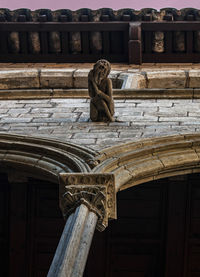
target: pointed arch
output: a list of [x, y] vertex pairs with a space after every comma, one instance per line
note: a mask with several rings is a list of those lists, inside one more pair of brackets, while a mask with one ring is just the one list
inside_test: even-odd
[[61, 142], [59, 140], [55, 140], [45, 139], [27, 136], [4, 134], [0, 134], [0, 169], [4, 171], [8, 171], [11, 169], [15, 169], [20, 170], [26, 173], [31, 176], [36, 177], [41, 177], [50, 181], [58, 183], [59, 175], [60, 173], [79, 172], [90, 172], [92, 167], [94, 166], [92, 162], [95, 155], [97, 155], [96, 152], [74, 144]]
[[154, 138], [138, 141], [140, 142], [132, 142], [104, 149], [98, 157], [95, 158], [100, 162], [98, 166], [93, 169], [93, 172], [105, 173], [107, 172], [115, 174], [116, 186], [117, 191], [121, 190], [146, 182], [162, 178], [178, 175], [188, 174], [200, 172], [200, 134], [185, 134], [187, 135], [168, 136], [160, 138]]

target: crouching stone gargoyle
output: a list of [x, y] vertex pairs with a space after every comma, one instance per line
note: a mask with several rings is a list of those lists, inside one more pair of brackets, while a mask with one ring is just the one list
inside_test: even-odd
[[90, 117], [92, 121], [97, 122], [110, 122], [114, 121], [113, 114], [114, 116], [114, 104], [112, 92], [112, 83], [108, 76], [110, 72], [111, 68], [110, 64], [107, 60], [101, 59], [94, 64], [93, 69], [89, 72], [88, 77], [88, 87], [89, 95], [91, 99], [90, 104]]

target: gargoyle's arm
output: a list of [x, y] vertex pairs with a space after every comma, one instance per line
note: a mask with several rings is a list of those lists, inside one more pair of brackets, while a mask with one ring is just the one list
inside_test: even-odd
[[107, 94], [97, 88], [97, 85], [96, 87], [98, 91], [97, 94], [103, 99], [107, 102], [110, 103], [112, 100], [112, 83], [110, 79], [108, 79], [106, 80], [107, 84]]
[[88, 88], [90, 97], [93, 98], [97, 96], [98, 94], [99, 96], [99, 90], [96, 83], [95, 83], [93, 74], [93, 70], [92, 69], [89, 73], [88, 78]]
[[106, 85], [107, 93], [105, 93], [99, 89], [95, 81], [94, 82], [93, 71], [91, 70], [88, 76], [88, 86], [89, 94], [91, 98], [98, 97], [99, 97], [109, 103], [112, 101], [112, 83], [110, 79], [106, 79]]

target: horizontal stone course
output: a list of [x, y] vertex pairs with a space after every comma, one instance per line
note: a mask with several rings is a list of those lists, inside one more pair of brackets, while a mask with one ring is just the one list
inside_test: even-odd
[[[11, 98], [12, 94], [19, 98], [21, 93], [25, 97], [30, 98], [32, 94], [40, 98], [40, 94], [44, 97], [69, 97], [73, 95], [80, 94], [81, 96], [88, 97], [88, 93], [83, 89], [87, 89], [88, 85], [88, 74], [92, 67], [83, 69], [78, 66], [73, 68], [66, 65], [65, 67], [56, 67], [44, 68], [39, 66], [32, 68], [30, 67], [25, 69], [20, 67], [16, 68], [0, 68], [0, 96]], [[151, 97], [157, 93], [152, 91], [151, 89], [161, 89], [162, 93], [158, 91], [156, 92], [164, 97], [173, 97], [167, 89], [174, 89], [174, 95], [182, 97], [199, 97], [200, 79], [199, 69], [183, 68], [170, 66], [169, 68], [163, 66], [162, 68], [153, 66], [148, 68], [143, 66], [141, 69], [112, 70], [109, 76], [113, 83], [113, 87], [125, 89], [123, 93], [124, 97], [129, 97], [131, 93], [130, 89], [143, 89], [148, 88], [150, 90], [145, 92], [145, 91], [132, 92], [132, 94], [138, 97], [141, 93], [146, 98]], [[120, 89], [115, 91], [116, 97], [122, 97], [122, 93]], [[33, 89], [41, 89], [41, 91], [33, 91]], [[180, 90], [186, 88], [188, 89], [186, 91]], [[192, 88], [196, 89], [193, 94]], [[76, 91], [81, 88], [83, 90]], [[15, 91], [16, 88], [19, 91]]]

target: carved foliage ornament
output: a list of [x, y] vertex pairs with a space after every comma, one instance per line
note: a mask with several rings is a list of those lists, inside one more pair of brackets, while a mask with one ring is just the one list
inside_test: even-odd
[[114, 180], [114, 174], [94, 174], [88, 173], [84, 174], [80, 173], [71, 174], [71, 173], [60, 174], [60, 206], [64, 217], [67, 218], [70, 214], [74, 212], [77, 207], [81, 204], [85, 204], [90, 210], [98, 215], [97, 230], [102, 231], [107, 227], [108, 223], [108, 219], [116, 219], [116, 196]]

